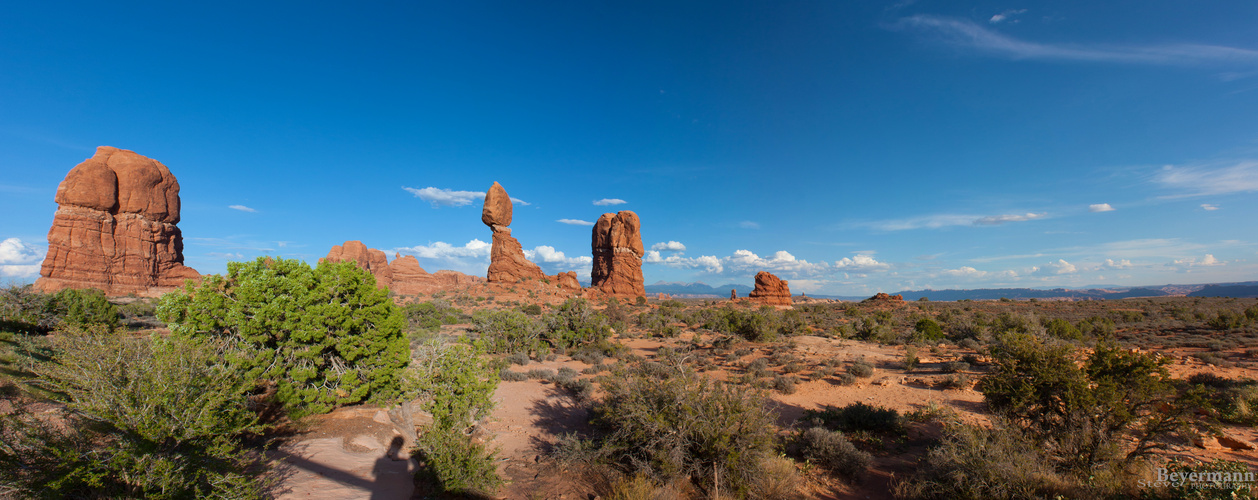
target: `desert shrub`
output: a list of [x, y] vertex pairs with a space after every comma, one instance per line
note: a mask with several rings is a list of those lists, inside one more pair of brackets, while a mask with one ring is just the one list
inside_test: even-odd
[[329, 411], [335, 406], [368, 400], [390, 401], [399, 396], [399, 373], [406, 366], [410, 344], [402, 334], [405, 317], [388, 296], [387, 290], [376, 289], [374, 276], [350, 262], [322, 262], [314, 269], [302, 261], [264, 257], [252, 262], [228, 262], [228, 275], [208, 275], [199, 286], [188, 282], [182, 290], [164, 295], [158, 307], [159, 319], [169, 324], [175, 335], [224, 339], [237, 347], [227, 359], [250, 380], [267, 380], [277, 384], [276, 400], [296, 416]]
[[936, 342], [944, 338], [944, 333], [942, 327], [934, 319], [928, 318], [922, 318], [915, 323], [914, 330], [915, 332], [912, 339], [915, 342]]
[[[1197, 481], [1178, 480], [1174, 481], [1163, 481], [1167, 484], [1155, 484], [1153, 488], [1145, 493], [1145, 497], [1151, 500], [1206, 499], [1249, 499], [1258, 498], [1253, 482], [1244, 480], [1253, 472], [1244, 462], [1216, 459], [1210, 462], [1206, 462], [1189, 459], [1174, 458], [1165, 465], [1167, 478], [1174, 474], [1179, 478], [1189, 477], [1190, 474], [1196, 474]], [[1229, 480], [1229, 478], [1241, 478], [1238, 480]]]
[[531, 316], [538, 316], [543, 312], [542, 307], [538, 304], [528, 304], [520, 307], [521, 311]]
[[872, 456], [868, 453], [857, 449], [842, 433], [828, 430], [818, 427], [811, 427], [800, 434], [797, 438], [803, 457], [850, 481], [858, 481], [872, 462]]
[[468, 319], [460, 309], [452, 307], [445, 300], [436, 299], [428, 302], [408, 304], [402, 307], [402, 311], [407, 320], [408, 328], [413, 331], [423, 331], [430, 332], [438, 330], [443, 325], [457, 324]]
[[1224, 422], [1243, 425], [1258, 425], [1258, 382], [1247, 379], [1235, 380], [1209, 373], [1202, 372], [1191, 375], [1186, 381], [1190, 384], [1204, 386], [1208, 391], [1203, 391], [1212, 408], [1217, 412], [1217, 417]]
[[851, 385], [855, 383], [858, 377], [850, 373], [839, 373], [836, 378], [840, 385]]
[[773, 389], [783, 394], [792, 394], [796, 392], [797, 388], [797, 380], [793, 377], [779, 375], [773, 378]]
[[907, 346], [905, 352], [903, 360], [904, 369], [907, 371], [911, 371], [915, 369], [918, 364], [919, 364], [920, 360], [917, 354], [917, 349], [912, 346]]
[[529, 378], [527, 374], [520, 372], [513, 371], [508, 368], [502, 368], [499, 372], [500, 379], [504, 381], [523, 381]]
[[970, 364], [964, 361], [951, 361], [943, 364], [942, 369], [943, 373], [954, 373], [966, 371], [970, 369]]
[[938, 384], [938, 388], [945, 390], [958, 390], [968, 388], [972, 381], [968, 374], [950, 374], [942, 379]]
[[874, 372], [874, 366], [862, 358], [847, 367], [847, 372], [857, 377], [864, 378], [871, 377]]
[[1045, 330], [1050, 335], [1057, 338], [1069, 340], [1081, 340], [1083, 337], [1082, 332], [1068, 321], [1061, 318], [1054, 318], [1044, 323]]
[[489, 353], [511, 353], [520, 352], [527, 353], [537, 351], [542, 345], [541, 339], [542, 327], [537, 321], [521, 312], [512, 310], [494, 311], [481, 310], [474, 313], [472, 319], [472, 331], [477, 332]]
[[529, 357], [527, 353], [521, 352], [517, 352], [509, 355], [505, 358], [508, 363], [515, 365], [520, 365], [522, 366], [527, 365], [531, 362], [531, 358]]
[[420, 472], [433, 478], [442, 489], [449, 492], [492, 491], [501, 481], [497, 474], [495, 452], [483, 444], [473, 440], [466, 431], [477, 421], [488, 416], [493, 408], [492, 395], [499, 382], [497, 374], [483, 357], [481, 348], [464, 344], [447, 344], [431, 341], [417, 349], [404, 378], [406, 394], [418, 400], [421, 408], [433, 416], [433, 421], [418, 438], [416, 445], [417, 456], [426, 468]]
[[966, 349], [977, 350], [981, 349], [981, 346], [978, 341], [973, 338], [966, 338], [960, 341], [959, 346]]
[[1103, 338], [1112, 336], [1115, 330], [1115, 324], [1111, 319], [1097, 316], [1093, 316], [1085, 319], [1079, 322], [1078, 328], [1083, 336]]
[[1207, 326], [1213, 329], [1223, 331], [1241, 327], [1246, 319], [1245, 315], [1229, 310], [1218, 311], [1217, 315], [1207, 321]]
[[[1036, 440], [1053, 450], [1059, 467], [1085, 477], [1115, 461], [1127, 465], [1165, 447], [1166, 435], [1193, 433], [1193, 409], [1204, 403], [1199, 390], [1180, 395], [1164, 366], [1170, 361], [1124, 350], [1112, 343], [1098, 343], [1082, 368], [1076, 364], [1073, 347], [1063, 344], [1054, 344], [1027, 334], [1005, 335], [993, 350], [996, 370], [982, 379], [978, 387], [990, 407]], [[1132, 435], [1136, 443], [1124, 450], [1119, 444], [1125, 435]]]
[[606, 316], [592, 308], [586, 300], [581, 298], [570, 298], [542, 318], [546, 326], [542, 338], [553, 347], [559, 349], [565, 349], [587, 345], [604, 346], [613, 332]]
[[109, 333], [103, 325], [85, 329], [73, 327], [49, 339], [53, 359], [35, 366], [36, 384], [64, 397], [69, 411], [64, 426], [50, 425], [41, 418], [25, 418], [21, 415], [0, 416], [0, 483], [44, 498], [198, 498], [205, 497], [260, 498], [267, 483], [258, 477], [266, 469], [257, 458], [245, 452], [238, 438], [261, 430], [247, 396], [254, 383], [223, 361], [230, 348], [219, 339], [169, 338], [130, 338]]
[[526, 374], [530, 379], [536, 379], [546, 381], [553, 381], [555, 377], [555, 372], [550, 369], [538, 368], [529, 370]]
[[822, 410], [806, 410], [802, 416], [803, 420], [837, 431], [848, 432], [863, 431], [883, 433], [891, 433], [900, 431], [903, 427], [903, 422], [899, 413], [893, 409], [869, 405], [862, 402], [858, 402], [840, 408], [824, 405]]
[[667, 481], [692, 478], [705, 488], [712, 489], [713, 470], [718, 471], [720, 491], [745, 494], [760, 479], [765, 462], [773, 447], [775, 414], [768, 409], [762, 396], [739, 386], [714, 382], [681, 367], [661, 376], [635, 369], [611, 378], [604, 384], [605, 398], [595, 405], [595, 422], [601, 433], [595, 445], [604, 461], [630, 474], [640, 473]]
[[101, 325], [111, 329], [118, 325], [118, 310], [106, 297], [103, 292], [97, 289], [64, 289], [51, 295], [49, 303], [59, 320], [59, 325], [63, 327], [74, 326], [83, 327], [93, 325]]
[[31, 284], [23, 285], [11, 284], [0, 289], [0, 332], [6, 332], [29, 335], [40, 334], [45, 334], [57, 326], [59, 319], [54, 307], [50, 300], [51, 296], [38, 292]]
[[942, 442], [928, 452], [926, 458], [917, 468], [915, 473], [895, 482], [892, 488], [898, 498], [950, 500], [955, 499], [1019, 499], [1054, 498], [1065, 492], [1063, 481], [1033, 441], [1024, 437], [1015, 429], [998, 425], [991, 428], [955, 423], [946, 426]]

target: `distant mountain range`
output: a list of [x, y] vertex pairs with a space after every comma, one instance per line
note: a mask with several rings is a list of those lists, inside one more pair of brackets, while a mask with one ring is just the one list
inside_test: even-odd
[[[1075, 289], [1008, 288], [961, 290], [925, 290], [896, 292], [908, 301], [917, 300], [923, 297], [937, 301], [978, 300], [993, 300], [1004, 298], [1019, 300], [1032, 299], [1098, 300], [1169, 296], [1258, 298], [1258, 281], [1232, 283], [1181, 285], [1172, 284], [1157, 286], [1125, 287], [1106, 285]], [[645, 287], [647, 294], [665, 293], [676, 297], [715, 298], [728, 297], [731, 289], [736, 290], [741, 298], [754, 289], [750, 286], [729, 284], [714, 287], [701, 283], [673, 283], [659, 282]], [[858, 301], [869, 297], [865, 296], [810, 295], [808, 297]]]

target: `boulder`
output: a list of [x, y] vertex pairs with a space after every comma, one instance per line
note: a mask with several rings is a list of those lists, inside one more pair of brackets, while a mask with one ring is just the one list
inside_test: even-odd
[[184, 265], [182, 234], [176, 225], [180, 219], [179, 183], [165, 165], [134, 152], [101, 145], [93, 156], [73, 168], [58, 187], [55, 200], [59, 205], [48, 235], [48, 251], [35, 286], [46, 293], [68, 288], [97, 288], [112, 296], [129, 294], [158, 295], [181, 285], [188, 279], [200, 280], [200, 273]]
[[760, 271], [755, 277], [755, 286], [753, 291], [747, 294], [751, 301], [763, 304], [774, 305], [791, 305], [791, 294], [788, 286], [788, 282], [780, 279], [776, 276], [766, 271]]
[[593, 266], [591, 271], [592, 287], [600, 290], [608, 296], [626, 298], [645, 297], [644, 280], [641, 267], [644, 250], [640, 233], [641, 224], [637, 215], [631, 211], [621, 211], [615, 214], [609, 213], [600, 216], [593, 229], [592, 238]]
[[482, 222], [492, 228], [497, 226], [507, 227], [512, 223], [513, 208], [511, 200], [504, 188], [499, 183], [495, 181], [491, 187], [487, 192], [485, 197], [482, 212]]
[[580, 291], [582, 287], [578, 281], [576, 272], [570, 271], [557, 274], [554, 278], [560, 288], [571, 291]]

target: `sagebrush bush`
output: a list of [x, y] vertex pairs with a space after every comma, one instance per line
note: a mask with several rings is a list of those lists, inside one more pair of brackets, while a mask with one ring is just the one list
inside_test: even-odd
[[228, 275], [208, 275], [199, 286], [189, 283], [181, 290], [164, 295], [158, 308], [159, 319], [169, 324], [176, 335], [225, 339], [237, 347], [227, 359], [250, 379], [269, 380], [277, 385], [276, 399], [295, 416], [326, 412], [337, 406], [366, 400], [391, 401], [399, 396], [399, 374], [408, 361], [409, 343], [402, 333], [405, 317], [388, 296], [387, 290], [376, 289], [374, 276], [350, 262], [322, 262], [314, 269], [302, 261], [264, 257], [252, 262], [228, 262]]
[[1060, 498], [1061, 494], [1066, 493], [1066, 483], [1057, 473], [1033, 441], [1024, 437], [1015, 429], [1002, 426], [987, 428], [962, 424], [949, 424], [945, 429], [942, 442], [931, 449], [914, 473], [895, 482], [893, 488], [898, 498], [952, 500], [1007, 500]]
[[116, 306], [109, 302], [102, 290], [94, 289], [64, 289], [53, 294], [50, 298], [50, 304], [59, 318], [61, 327], [69, 327], [73, 326], [84, 327], [95, 325], [99, 325], [112, 329], [117, 327], [119, 316]]
[[842, 433], [818, 427], [811, 427], [801, 433], [797, 438], [803, 457], [850, 481], [858, 481], [872, 462], [872, 455], [856, 448]]
[[50, 302], [51, 296], [38, 292], [31, 284], [23, 285], [11, 284], [0, 289], [0, 332], [7, 332], [26, 335], [45, 334], [56, 327], [59, 320], [54, 307]]
[[258, 476], [266, 470], [259, 458], [244, 451], [239, 438], [262, 430], [247, 398], [254, 383], [223, 361], [232, 348], [220, 340], [185, 338], [134, 338], [119, 336], [98, 325], [88, 329], [72, 327], [49, 339], [53, 359], [34, 367], [37, 385], [64, 396], [69, 410], [64, 426], [49, 425], [42, 419], [0, 415], [0, 482], [44, 498], [84, 497], [101, 498], [260, 498], [267, 484]]
[[582, 445], [597, 450], [601, 460], [632, 473], [642, 473], [667, 481], [691, 478], [704, 488], [711, 489], [714, 469], [718, 474], [722, 494], [746, 494], [760, 478], [765, 461], [773, 449], [775, 415], [766, 405], [764, 397], [743, 387], [711, 381], [685, 368], [669, 368], [662, 372], [631, 369], [608, 379], [604, 384], [605, 397], [595, 405], [595, 422], [601, 433], [593, 445]]
[[819, 410], [806, 410], [801, 418], [806, 421], [821, 425], [833, 430], [846, 432], [863, 431], [888, 433], [901, 431], [903, 427], [903, 420], [899, 412], [893, 409], [869, 405], [862, 402], [858, 402], [839, 408], [825, 405]]

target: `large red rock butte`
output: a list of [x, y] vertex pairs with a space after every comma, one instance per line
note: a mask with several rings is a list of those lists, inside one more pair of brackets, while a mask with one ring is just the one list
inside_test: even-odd
[[609, 296], [627, 298], [645, 297], [644, 280], [641, 268], [641, 258], [645, 254], [640, 232], [641, 225], [638, 216], [633, 211], [621, 211], [617, 213], [606, 213], [600, 217], [593, 228], [592, 239], [593, 266], [591, 271], [592, 287], [600, 290]]
[[749, 299], [754, 302], [771, 305], [792, 305], [791, 295], [787, 281], [780, 279], [775, 275], [766, 271], [760, 271], [755, 277], [755, 289], [748, 294]]
[[542, 280], [546, 277], [541, 268], [527, 259], [519, 242], [511, 236], [509, 225], [512, 219], [512, 207], [510, 198], [504, 188], [495, 181], [486, 194], [482, 212], [482, 220], [492, 231], [491, 261], [487, 274], [487, 281], [491, 283], [515, 283], [528, 279]]
[[48, 234], [48, 251], [35, 286], [46, 293], [68, 288], [97, 288], [112, 296], [131, 294], [156, 295], [182, 285], [186, 279], [200, 280], [200, 273], [184, 265], [182, 234], [177, 225], [180, 219], [179, 183], [163, 163], [126, 150], [101, 145], [93, 156], [71, 169], [59, 186], [55, 198], [59, 206]]
[[390, 264], [384, 251], [369, 248], [359, 240], [348, 241], [343, 245], [335, 245], [321, 261], [326, 260], [330, 262], [354, 261], [357, 266], [372, 273], [375, 277], [377, 288], [388, 288], [396, 295], [430, 294], [437, 291], [454, 289], [461, 286], [484, 282], [483, 278], [468, 275], [454, 271], [442, 270], [430, 274], [421, 267], [415, 257], [410, 255], [405, 256], [395, 253], [394, 259]]

